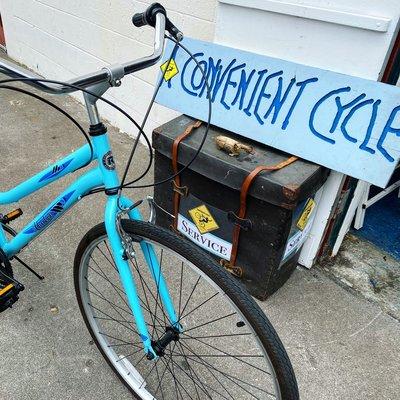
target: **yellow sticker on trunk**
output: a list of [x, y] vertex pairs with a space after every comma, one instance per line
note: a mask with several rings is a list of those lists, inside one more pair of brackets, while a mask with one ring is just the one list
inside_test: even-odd
[[314, 208], [316, 204], [314, 200], [311, 197], [307, 202], [305, 206], [301, 215], [296, 224], [297, 228], [303, 231], [307, 225], [308, 222]]
[[208, 209], [205, 205], [202, 205], [189, 210], [189, 213], [196, 226], [201, 234], [213, 231], [219, 228], [219, 226], [214, 219]]
[[169, 81], [171, 79], [176, 75], [180, 72], [179, 71], [174, 59], [170, 59], [172, 60], [168, 60], [160, 66], [161, 69], [164, 74], [164, 77], [165, 81]]

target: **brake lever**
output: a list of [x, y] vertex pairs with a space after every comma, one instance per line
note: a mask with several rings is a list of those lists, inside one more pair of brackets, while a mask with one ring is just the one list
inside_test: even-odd
[[166, 29], [170, 34], [173, 37], [179, 42], [183, 40], [184, 36], [182, 32], [167, 18], [166, 21]]

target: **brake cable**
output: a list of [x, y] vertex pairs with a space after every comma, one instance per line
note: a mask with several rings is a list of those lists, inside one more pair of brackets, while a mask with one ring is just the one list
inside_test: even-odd
[[[80, 124], [68, 113], [50, 101], [36, 94], [20, 88], [6, 85], [7, 83], [18, 82], [47, 83], [66, 86], [90, 95], [99, 100], [109, 105], [124, 115], [138, 129], [139, 133], [135, 139], [123, 177], [121, 185], [111, 189], [118, 189], [120, 197], [122, 189], [127, 188], [144, 188], [157, 186], [168, 182], [172, 180], [190, 167], [201, 151], [208, 134], [211, 122], [211, 113], [212, 109], [211, 90], [205, 73], [201, 65], [190, 51], [177, 40], [170, 36], [164, 36], [175, 43], [173, 51], [167, 65], [171, 62], [174, 52], [177, 46], [183, 49], [196, 64], [202, 75], [206, 85], [208, 102], [208, 117], [205, 132], [199, 146], [191, 160], [176, 173], [160, 181], [154, 182], [152, 184], [138, 185], [132, 185], [148, 174], [153, 162], [153, 156], [152, 147], [149, 139], [143, 129], [146, 123], [164, 78], [165, 73], [161, 75], [160, 79], [147, 110], [141, 126], [125, 111], [113, 102], [86, 89], [66, 82], [41, 78], [13, 78], [0, 80], [0, 88], [17, 91], [35, 98], [54, 108], [65, 116], [76, 125], [84, 136], [90, 147], [92, 157], [93, 155], [93, 147], [89, 137]], [[138, 144], [140, 140], [140, 135], [144, 138], [149, 151], [149, 162], [144, 172], [138, 177], [128, 183], [124, 183], [130, 166]], [[92, 189], [87, 195], [105, 191], [104, 187]], [[91, 160], [80, 168], [87, 166], [90, 162]]]
[[[206, 129], [199, 146], [191, 160], [176, 173], [162, 180], [155, 182], [151, 184], [139, 185], [132, 185], [136, 182], [142, 178], [147, 173], [151, 166], [151, 164], [147, 166], [146, 172], [139, 177], [132, 181], [128, 183], [120, 186], [123, 188], [141, 188], [152, 187], [160, 185], [168, 182], [172, 180], [190, 167], [200, 153], [207, 138], [211, 123], [212, 110], [211, 89], [206, 75], [201, 65], [190, 51], [178, 41], [174, 38], [170, 36], [164, 36], [168, 39], [175, 42], [174, 50], [177, 45], [184, 50], [196, 64], [200, 71], [203, 77], [206, 87], [207, 91], [208, 107], [208, 115]], [[155, 98], [161, 85], [164, 78], [164, 74], [162, 74], [159, 85], [158, 85], [152, 100], [149, 106], [144, 123], [145, 124], [149, 113], [154, 103]], [[173, 51], [171, 55], [175, 53]], [[170, 62], [172, 58], [170, 58], [169, 61]]]

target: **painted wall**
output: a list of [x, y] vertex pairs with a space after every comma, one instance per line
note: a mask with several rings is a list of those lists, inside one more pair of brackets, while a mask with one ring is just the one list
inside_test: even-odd
[[400, 2], [392, 0], [360, 0], [354, 1], [338, 0], [219, 0], [215, 40], [218, 43], [268, 55], [321, 68], [369, 79], [377, 80], [400, 15]]
[[[130, 0], [98, 0], [94, 1], [72, 0], [1, 0], [0, 9], [3, 19], [9, 55], [13, 58], [47, 78], [65, 80], [97, 70], [105, 65], [132, 60], [151, 53], [154, 30], [148, 27], [138, 29], [131, 24], [131, 17], [134, 13], [143, 11], [153, 0], [134, 1]], [[170, 18], [186, 35], [209, 41], [213, 41], [215, 25], [215, 11], [217, 0], [184, 0], [162, 0], [162, 4], [167, 8]], [[153, 86], [158, 71], [157, 66], [124, 78], [122, 87], [110, 89], [108, 97], [126, 110], [140, 122], [153, 92]], [[110, 109], [101, 107], [102, 115], [123, 130], [134, 135], [136, 131], [124, 117]], [[176, 114], [156, 104], [147, 128], [147, 133]]]

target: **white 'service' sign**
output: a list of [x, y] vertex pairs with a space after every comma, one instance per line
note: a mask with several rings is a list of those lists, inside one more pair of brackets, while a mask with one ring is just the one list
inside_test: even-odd
[[201, 234], [194, 223], [190, 221], [182, 215], [178, 213], [178, 221], [177, 228], [179, 232], [180, 232], [190, 240], [194, 242], [201, 247], [206, 250], [217, 256], [226, 260], [229, 260], [231, 255], [232, 249], [232, 243], [226, 241], [222, 239], [215, 235], [208, 233]]
[[[211, 89], [212, 111], [212, 123], [249, 138], [382, 187], [386, 186], [400, 157], [400, 89], [394, 86], [311, 67], [197, 40], [186, 38], [183, 42], [191, 51], [205, 72]], [[177, 49], [173, 55], [174, 63], [169, 65], [168, 80], [164, 81], [157, 96], [157, 102], [168, 107], [202, 120], [207, 120], [208, 114], [207, 88], [199, 66], [181, 49]], [[171, 43], [165, 54], [164, 62], [170, 57], [172, 49]]]

